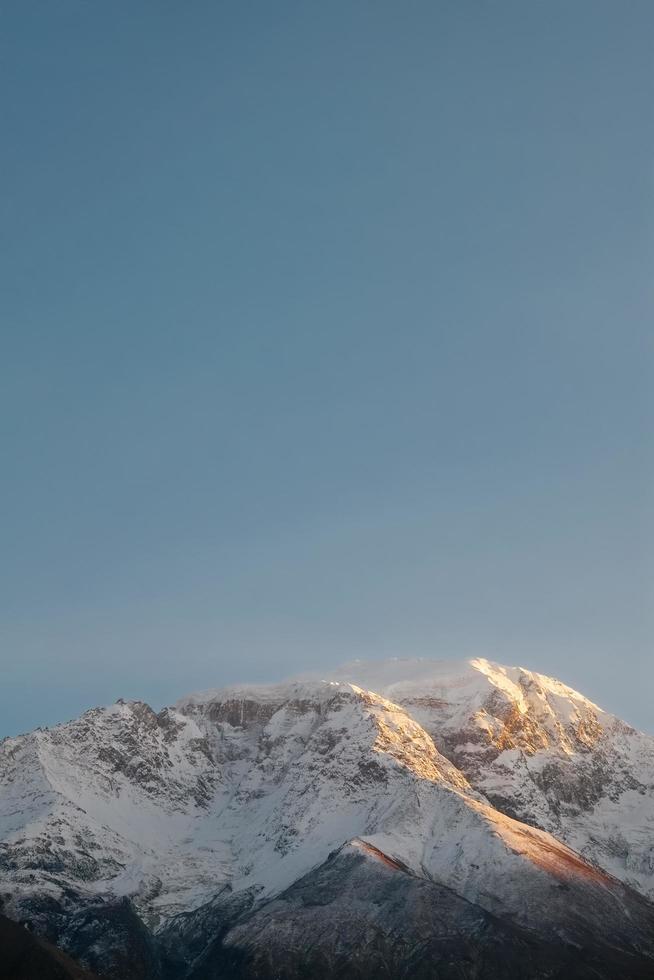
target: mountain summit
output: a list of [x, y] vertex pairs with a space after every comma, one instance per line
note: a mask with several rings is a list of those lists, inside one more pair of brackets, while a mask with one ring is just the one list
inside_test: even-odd
[[131, 980], [376, 977], [652, 977], [654, 968], [654, 738], [635, 731], [559, 681], [543, 675], [478, 659], [460, 662], [393, 660], [356, 663], [278, 684], [230, 687], [192, 695], [157, 713], [140, 701], [89, 710], [75, 721], [0, 742], [0, 854], [2, 911], [58, 945], [97, 975]]

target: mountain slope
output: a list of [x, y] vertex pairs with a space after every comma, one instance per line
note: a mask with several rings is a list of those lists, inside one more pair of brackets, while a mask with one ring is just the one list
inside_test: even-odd
[[536, 933], [496, 916], [458, 896], [455, 892], [433, 881], [411, 874], [407, 868], [364, 842], [354, 841], [328, 858], [326, 862], [260, 908], [247, 915], [208, 944], [192, 965], [188, 980], [242, 980], [249, 977], [326, 980], [388, 978], [497, 978], [557, 978], [643, 980], [650, 977], [654, 961], [604, 940], [601, 933], [580, 930], [565, 939], [553, 929]]
[[97, 980], [94, 975], [83, 969], [62, 951], [33, 935], [28, 930], [0, 915], [0, 980]]

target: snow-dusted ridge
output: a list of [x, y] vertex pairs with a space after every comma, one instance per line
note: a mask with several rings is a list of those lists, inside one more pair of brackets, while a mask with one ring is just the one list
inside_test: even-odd
[[237, 684], [203, 691], [188, 695], [177, 701], [174, 707], [177, 711], [185, 712], [194, 707], [214, 703], [221, 703], [231, 701], [252, 701], [271, 704], [294, 700], [298, 701], [311, 699], [324, 701], [330, 698], [336, 690], [343, 687], [347, 689], [353, 686], [348, 682], [308, 675], [302, 678], [293, 678], [286, 681], [266, 684], [253, 683], [249, 684]]

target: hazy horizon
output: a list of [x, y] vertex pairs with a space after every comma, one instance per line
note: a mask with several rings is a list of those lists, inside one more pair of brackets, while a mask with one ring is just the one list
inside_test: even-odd
[[27, 2], [4, 10], [0, 65], [3, 94], [1, 395], [3, 426], [0, 737], [63, 720], [123, 696], [165, 705], [190, 692], [240, 681], [269, 681], [360, 657], [486, 658], [554, 676], [640, 729], [653, 731], [654, 431], [653, 293], [654, 225], [654, 4], [616, 2], [349, 4], [88, 4], [67, 0], [51, 5]]

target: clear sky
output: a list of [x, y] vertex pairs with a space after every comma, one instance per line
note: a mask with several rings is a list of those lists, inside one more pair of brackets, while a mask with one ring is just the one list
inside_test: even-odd
[[60, 720], [123, 695], [161, 705], [195, 689], [241, 680], [267, 680], [360, 656], [486, 656], [555, 674], [633, 723], [653, 731], [654, 441], [653, 266], [654, 252], [654, 4], [649, 0], [354, 2], [22, 1], [2, 4], [0, 48], [1, 423], [0, 735]]

